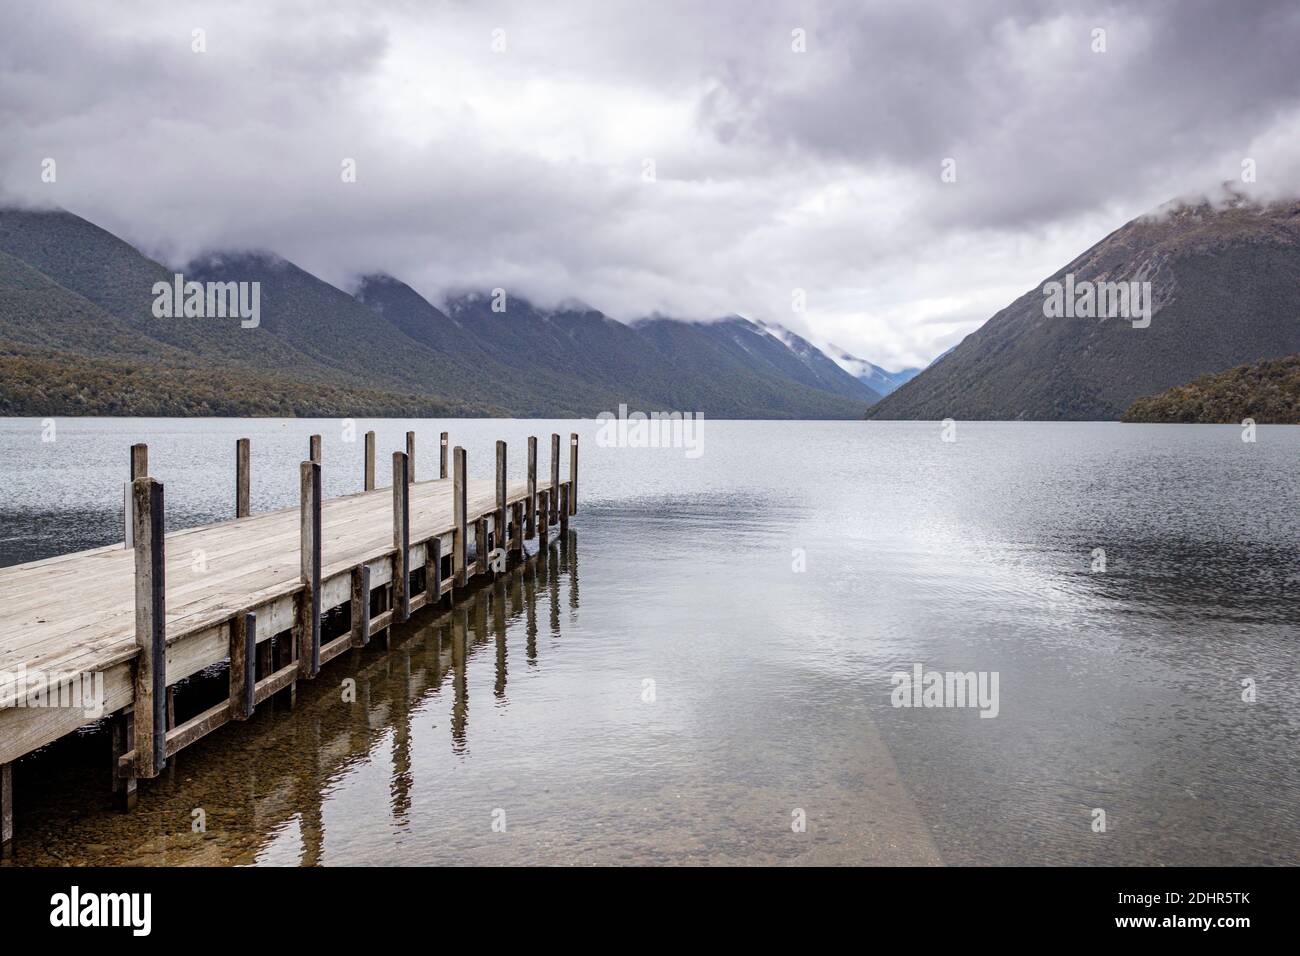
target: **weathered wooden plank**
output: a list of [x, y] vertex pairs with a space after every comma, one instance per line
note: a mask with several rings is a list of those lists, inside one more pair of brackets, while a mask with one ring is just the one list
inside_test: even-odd
[[305, 461], [300, 464], [300, 582], [302, 587], [297, 624], [299, 677], [313, 679], [319, 671], [321, 596], [321, 464], [315, 461]]
[[527, 476], [528, 496], [526, 502], [526, 523], [525, 536], [529, 541], [535, 536], [535, 520], [537, 485], [537, 436], [529, 436], [527, 442]]
[[507, 443], [500, 439], [496, 443], [496, 508], [494, 526], [493, 548], [508, 549], [508, 543], [506, 539], [506, 519], [507, 495], [506, 491], [507, 473]]
[[410, 584], [410, 526], [408, 474], [409, 470], [409, 459], [405, 453], [394, 452], [392, 462], [393, 473], [392, 492], [393, 511], [392, 516], [392, 528], [393, 546], [397, 550], [394, 558], [393, 605], [395, 620], [399, 623], [406, 621], [410, 614], [409, 598]]
[[141, 754], [137, 774], [145, 779], [157, 776], [165, 766], [166, 702], [166, 682], [164, 514], [163, 485], [152, 478], [140, 477], [133, 480], [133, 526], [135, 565], [135, 636], [137, 648], [134, 687], [134, 715], [136, 748]]
[[454, 451], [453, 508], [454, 517], [455, 539], [453, 559], [454, 567], [454, 583], [456, 587], [462, 587], [466, 584], [468, 543], [468, 523], [466, 490], [467, 486], [466, 469], [466, 453], [464, 448], [457, 446]]
[[550, 503], [549, 522], [554, 525], [557, 520], [557, 513], [559, 490], [560, 458], [560, 437], [559, 433], [552, 433], [551, 438], [551, 446]]
[[351, 641], [353, 647], [363, 647], [368, 644], [370, 635], [371, 579], [371, 570], [368, 564], [353, 569], [351, 576], [351, 593], [350, 598], [351, 620]]
[[250, 439], [242, 438], [236, 441], [236, 518], [248, 517], [251, 513], [251, 471]]
[[365, 458], [364, 471], [364, 491], [371, 491], [375, 489], [376, 471], [375, 431], [366, 431], [364, 439], [364, 454]]
[[229, 699], [232, 720], [245, 721], [252, 715], [255, 704], [254, 698], [256, 681], [255, 671], [256, 657], [256, 616], [252, 612], [234, 616], [231, 623], [229, 685]]
[[571, 433], [569, 447], [570, 453], [568, 502], [570, 515], [577, 513], [578, 462], [578, 451], [579, 437], [577, 433]]

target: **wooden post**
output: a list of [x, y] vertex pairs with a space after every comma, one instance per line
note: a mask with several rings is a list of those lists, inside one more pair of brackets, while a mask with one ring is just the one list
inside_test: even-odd
[[560, 450], [560, 436], [557, 432], [551, 435], [551, 451], [550, 490], [549, 501], [550, 505], [549, 522], [554, 525], [557, 520], [557, 510], [559, 496]]
[[537, 526], [539, 549], [544, 551], [548, 543], [549, 533], [548, 506], [549, 492], [544, 489], [539, 492], [538, 510], [540, 519]]
[[510, 550], [517, 555], [522, 555], [523, 549], [525, 528], [524, 524], [525, 502], [515, 502], [510, 505], [511, 520]]
[[569, 490], [568, 494], [569, 514], [577, 514], [578, 462], [578, 433], [571, 433], [570, 438]]
[[138, 650], [134, 679], [134, 701], [135, 775], [144, 778], [155, 778], [166, 765], [166, 678], [164, 510], [163, 485], [150, 477], [138, 477], [133, 482], [133, 534], [135, 558], [135, 637]]
[[407, 431], [406, 436], [407, 471], [408, 483], [415, 483], [416, 461], [415, 443], [416, 435], [415, 431]]
[[254, 613], [237, 614], [231, 621], [230, 634], [229, 701], [232, 720], [245, 721], [253, 714], [256, 678], [256, 617]]
[[371, 601], [370, 568], [368, 563], [352, 570], [351, 579], [351, 599], [350, 606], [352, 631], [350, 645], [355, 648], [365, 647], [369, 642], [371, 617], [370, 612]]
[[369, 491], [374, 490], [376, 473], [375, 468], [376, 461], [375, 442], [375, 431], [367, 431], [364, 440], [365, 455], [364, 476], [364, 490]]
[[431, 607], [439, 601], [441, 596], [441, 537], [434, 537], [426, 542], [425, 578], [426, 590], [426, 607]]
[[250, 440], [246, 438], [237, 439], [236, 448], [236, 518], [248, 517], [251, 513], [251, 493], [250, 470], [251, 465], [250, 450]]
[[480, 516], [475, 522], [476, 546], [476, 559], [475, 574], [485, 574], [488, 569], [488, 537], [486, 516]]
[[468, 544], [467, 509], [466, 451], [458, 445], [454, 450], [453, 505], [455, 531], [455, 541], [453, 550], [454, 587], [462, 587], [466, 584]]
[[13, 792], [13, 782], [12, 763], [2, 763], [0, 767], [0, 855], [7, 856], [12, 852], [14, 833]]
[[393, 567], [393, 620], [398, 623], [406, 621], [410, 615], [409, 601], [410, 577], [409, 557], [410, 537], [409, 492], [409, 459], [404, 452], [394, 452], [392, 461], [393, 467], [393, 541], [396, 552]]
[[133, 481], [137, 478], [148, 476], [148, 446], [144, 443], [132, 444], [130, 451], [130, 477]]
[[111, 718], [112, 791], [117, 808], [124, 811], [135, 809], [138, 796], [136, 776], [133, 772], [125, 776], [119, 773], [120, 758], [134, 750], [134, 719], [132, 709], [128, 707]]
[[537, 488], [537, 438], [531, 435], [528, 439], [527, 452], [527, 483], [526, 522], [525, 537], [530, 540], [535, 536], [535, 519]]
[[309, 460], [318, 464], [322, 463], [322, 438], [320, 434], [310, 435], [309, 444]]
[[439, 479], [446, 479], [448, 476], [448, 432], [444, 431], [440, 433], [440, 464]]
[[568, 518], [570, 513], [570, 506], [571, 484], [567, 482], [561, 486], [560, 493], [559, 518], [560, 529], [560, 539], [562, 543], [566, 540], [568, 529]]
[[130, 551], [133, 547], [133, 517], [132, 488], [131, 484], [136, 478], [145, 477], [148, 473], [148, 445], [143, 443], [131, 445], [130, 452], [130, 468], [129, 479], [124, 485], [123, 508], [124, 540], [124, 548]]
[[496, 508], [494, 520], [494, 529], [493, 546], [504, 551], [508, 548], [506, 524], [507, 492], [506, 472], [507, 468], [507, 446], [505, 441], [499, 439], [496, 443]]
[[298, 611], [298, 677], [310, 679], [316, 676], [320, 668], [321, 528], [321, 464], [313, 461], [305, 461], [300, 464], [300, 577], [302, 588]]

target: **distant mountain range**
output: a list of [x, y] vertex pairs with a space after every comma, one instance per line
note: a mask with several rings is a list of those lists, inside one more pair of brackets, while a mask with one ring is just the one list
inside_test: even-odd
[[507, 297], [505, 311], [494, 311], [491, 297], [473, 293], [451, 299], [444, 312], [393, 276], [367, 275], [353, 296], [271, 253], [208, 254], [181, 270], [188, 282], [260, 282], [260, 325], [242, 329], [237, 319], [157, 318], [153, 312], [155, 282], [172, 282], [173, 272], [114, 235], [67, 211], [0, 210], [0, 414], [237, 415], [484, 415], [580, 417], [618, 409], [695, 411], [714, 418], [857, 418], [886, 391], [790, 331], [732, 316], [704, 323], [656, 317], [625, 325], [579, 303], [545, 311], [518, 297]]
[[[929, 367], [867, 411], [870, 419], [1116, 420], [1138, 398], [1237, 366], [1300, 352], [1300, 201], [1258, 205], [1236, 195], [1222, 203], [1172, 204], [1126, 224], [1001, 311]], [[1122, 318], [1047, 317], [1044, 306], [1046, 282], [1065, 282], [1070, 274], [1072, 287], [1105, 282], [1150, 282], [1153, 306], [1148, 328]]]

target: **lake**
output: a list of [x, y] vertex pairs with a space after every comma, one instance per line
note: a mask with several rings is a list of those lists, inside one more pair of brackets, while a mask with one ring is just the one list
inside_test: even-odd
[[[509, 440], [512, 476], [523, 476], [526, 436], [539, 435], [544, 473], [550, 432], [581, 433], [580, 508], [563, 548], [478, 591], [454, 615], [419, 616], [395, 633], [394, 650], [346, 654], [301, 689], [293, 712], [266, 708], [180, 754], [128, 815], [109, 810], [106, 735], [83, 732], [17, 764], [18, 863], [501, 864], [526, 863], [1274, 864], [1300, 861], [1300, 427], [1261, 426], [1250, 444], [1239, 427], [959, 422], [949, 443], [938, 423], [704, 422], [698, 458], [679, 448], [600, 447], [597, 421], [358, 421], [353, 444], [337, 420], [57, 420], [52, 442], [38, 419], [0, 419], [0, 565], [121, 541], [121, 496], [131, 442], [148, 441], [152, 474], [165, 484], [168, 530], [231, 516], [236, 437], [252, 438], [253, 511], [294, 505], [309, 433], [324, 434], [323, 481], [327, 497], [361, 489], [363, 431], [377, 430], [380, 471], [408, 428], [417, 430], [416, 478], [436, 475], [438, 431], [467, 448], [470, 475], [491, 476], [495, 439]], [[997, 708], [899, 705], [899, 678], [920, 671], [996, 676]], [[468, 632], [458, 652], [452, 622]]]

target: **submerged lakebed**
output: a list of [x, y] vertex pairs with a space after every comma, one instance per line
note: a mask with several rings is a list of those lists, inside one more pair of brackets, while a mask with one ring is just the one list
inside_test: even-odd
[[[490, 476], [498, 437], [510, 442], [511, 477], [522, 477], [526, 436], [556, 433], [582, 435], [579, 512], [564, 546], [467, 596], [461, 645], [451, 615], [420, 615], [395, 633], [394, 648], [342, 656], [300, 689], [293, 712], [268, 708], [182, 752], [128, 815], [110, 810], [105, 734], [84, 733], [17, 763], [18, 864], [849, 863], [1251, 864], [1300, 862], [1300, 675], [1300, 427], [1260, 426], [1251, 444], [1237, 427], [957, 422], [954, 442], [942, 442], [940, 423], [703, 421], [693, 448], [606, 447], [597, 421], [356, 421], [355, 434], [376, 429], [381, 461], [415, 429], [417, 479], [436, 474], [439, 430], [467, 449], [470, 475]], [[345, 442], [340, 421], [57, 419], [53, 442], [38, 419], [0, 419], [0, 565], [121, 541], [121, 499], [130, 443], [148, 441], [152, 474], [165, 484], [168, 530], [226, 518], [233, 511], [235, 439], [251, 438], [253, 511], [292, 506], [309, 434], [322, 434], [324, 495], [348, 494], [362, 487], [362, 444]], [[897, 675], [971, 675], [980, 706], [954, 706], [961, 680], [947, 680], [930, 705], [917, 685], [901, 707]]]

